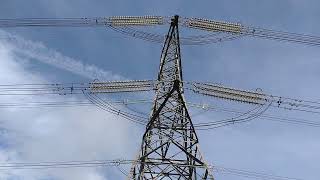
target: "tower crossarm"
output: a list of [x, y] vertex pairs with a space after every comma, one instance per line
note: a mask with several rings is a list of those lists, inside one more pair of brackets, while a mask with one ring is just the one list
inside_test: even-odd
[[[259, 38], [273, 40], [283, 42], [288, 42], [302, 44], [312, 46], [320, 46], [320, 37], [318, 36], [294, 33], [257, 27], [249, 26], [239, 23], [234, 23], [230, 22], [199, 18], [183, 18], [180, 23], [183, 26], [189, 28], [201, 30], [211, 32], [216, 32], [225, 33], [234, 36], [242, 37], [243, 36], [250, 36], [255, 38]], [[235, 39], [236, 38], [218, 38], [216, 42]], [[202, 39], [202, 41], [206, 42], [206, 39]]]
[[233, 23], [221, 21], [205, 19], [197, 18], [185, 18], [184, 21], [181, 22], [183, 26], [195, 29], [217, 32], [217, 31], [229, 33], [239, 34], [244, 32], [243, 26], [241, 24], [237, 23]]
[[157, 82], [158, 81], [148, 80], [130, 80], [128, 81], [119, 81], [99, 82], [94, 82], [90, 83], [89, 90], [89, 92], [94, 93], [107, 93], [126, 92], [131, 92], [146, 91], [150, 91], [155, 90]]
[[38, 18], [4, 19], [0, 19], [0, 28], [25, 27], [78, 27], [111, 26], [149, 26], [162, 25], [167, 24], [167, 18], [160, 16], [114, 16], [110, 17], [96, 17], [88, 18], [90, 17], [78, 18]]
[[151, 80], [129, 80], [125, 81], [115, 81], [99, 82], [95, 81], [90, 83], [66, 83], [62, 84], [58, 83], [50, 84], [16, 84], [0, 85], [0, 95], [44, 95], [49, 94], [56, 95], [65, 95], [76, 94], [89, 93], [93, 94], [110, 93], [134, 92], [145, 91], [154, 91], [156, 88], [157, 81]]
[[240, 90], [240, 89], [233, 88], [220, 85], [211, 83], [206, 83], [192, 82], [186, 84], [190, 85], [185, 89], [189, 89], [196, 93], [208, 96], [210, 96], [222, 99], [236, 101], [244, 103], [262, 105], [269, 101], [273, 100], [274, 99], [270, 96], [261, 92], [255, 91]]
[[[163, 34], [159, 34], [142, 30], [137, 27], [149, 27], [166, 25], [170, 24], [170, 17], [164, 16], [112, 16], [110, 17], [94, 17], [72, 18], [27, 18], [5, 19], [0, 19], [0, 28], [27, 27], [107, 27], [129, 36], [136, 38], [158, 43], [163, 43], [166, 38]], [[284, 42], [297, 43], [312, 46], [320, 46], [320, 37], [318, 36], [294, 33], [289, 32], [249, 26], [239, 23], [235, 23], [215, 20], [211, 19], [195, 18], [190, 18], [187, 17], [183, 18], [179, 18], [179, 25], [187, 28], [210, 32], [206, 35], [196, 35], [181, 37], [181, 44], [188, 45], [197, 45], [222, 42], [237, 39], [241, 37], [247, 36]]]

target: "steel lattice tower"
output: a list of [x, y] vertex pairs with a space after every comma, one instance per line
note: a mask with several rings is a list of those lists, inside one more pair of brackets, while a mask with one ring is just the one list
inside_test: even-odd
[[179, 41], [178, 16], [174, 16], [162, 50], [160, 68], [158, 76], [158, 85], [153, 107], [149, 122], [146, 127], [138, 159], [133, 165], [129, 175], [129, 179], [141, 180], [150, 179], [186, 179], [190, 180], [203, 179], [214, 179], [208, 167], [204, 161], [199, 151], [198, 144], [198, 138], [189, 115], [183, 93], [183, 87], [181, 61]]
[[[185, 45], [201, 45], [233, 40], [244, 37], [251, 37], [278, 41], [295, 43], [310, 46], [320, 46], [320, 37], [311, 35], [301, 34], [249, 26], [243, 24], [198, 18], [181, 18], [174, 16], [170, 21], [170, 17], [156, 16], [111, 16], [113, 17], [79, 18], [36, 18], [0, 19], [0, 28], [29, 27], [107, 27], [123, 34], [147, 41], [163, 43], [163, 36], [147, 32], [134, 27], [160, 26], [170, 24], [169, 32], [166, 37], [161, 56], [160, 68], [157, 81], [151, 80], [107, 81], [109, 82], [72, 83], [72, 86], [60, 84], [21, 84], [1, 85], [1, 91], [8, 93], [3, 95], [26, 95], [57, 94], [62, 95], [83, 93], [91, 103], [103, 110], [139, 124], [145, 124], [144, 119], [131, 113], [123, 112], [94, 94], [107, 93], [138, 92], [155, 90], [156, 94], [152, 112], [144, 134], [140, 152], [130, 171], [128, 178], [136, 180], [155, 179], [186, 179], [190, 180], [203, 179], [213, 179], [210, 169], [204, 161], [198, 149], [199, 141], [187, 109], [183, 94], [184, 86], [190, 86], [184, 89], [191, 90], [195, 93], [222, 99], [259, 106], [230, 120], [223, 120], [216, 122], [199, 123], [197, 127], [208, 127], [215, 128], [236, 123], [246, 122], [260, 116], [270, 107], [315, 113], [319, 113], [319, 106], [316, 106], [317, 102], [271, 95], [261, 92], [244, 90], [228, 87], [214, 83], [188, 82], [183, 85], [182, 74], [178, 23], [186, 28], [209, 32], [211, 34], [181, 37], [181, 43]], [[85, 162], [86, 165], [115, 165], [126, 164], [133, 161], [129, 160], [103, 161]], [[266, 179], [273, 176], [260, 173], [249, 173], [245, 176]], [[241, 170], [219, 168], [223, 171], [228, 171], [238, 175]], [[277, 179], [293, 179], [286, 177], [274, 176]], [[45, 167], [55, 167], [56, 163], [49, 165], [45, 163]], [[315, 125], [306, 121], [306, 125]], [[268, 115], [272, 119], [280, 119]], [[25, 164], [26, 169], [30, 165]]]

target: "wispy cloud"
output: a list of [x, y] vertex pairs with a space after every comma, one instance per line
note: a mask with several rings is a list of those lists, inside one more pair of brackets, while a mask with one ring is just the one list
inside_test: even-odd
[[12, 34], [2, 30], [0, 30], [0, 37], [6, 37], [0, 40], [5, 42], [7, 46], [12, 46], [11, 50], [18, 54], [26, 57], [55, 67], [92, 80], [94, 79], [105, 80], [111, 80], [111, 79], [115, 80], [124, 79], [120, 75], [116, 75], [110, 71], [107, 71], [96, 66], [95, 65], [83, 63], [82, 61], [66, 56], [57, 51], [53, 49], [48, 48], [47, 46], [40, 42], [36, 42], [29, 40], [17, 35]]

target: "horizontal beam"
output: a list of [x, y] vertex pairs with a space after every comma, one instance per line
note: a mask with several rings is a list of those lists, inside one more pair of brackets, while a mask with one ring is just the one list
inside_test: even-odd
[[242, 27], [240, 24], [236, 23], [232, 23], [221, 21], [210, 20], [206, 19], [194, 18], [187, 18], [185, 22], [184, 23], [185, 26], [192, 28], [204, 30], [209, 31], [215, 31], [231, 33], [240, 34], [242, 31]]
[[203, 83], [199, 83], [195, 82], [196, 83], [191, 83], [191, 87], [192, 91], [196, 93], [214, 97], [224, 99], [241, 102], [245, 103], [262, 105], [266, 103], [266, 101], [270, 100], [270, 96], [267, 95], [259, 92], [241, 90], [223, 86], [214, 84]]
[[112, 26], [140, 26], [157, 25], [161, 25], [165, 22], [163, 17], [159, 16], [117, 16], [109, 18]]
[[139, 80], [135, 81], [120, 81], [100, 82], [96, 82], [90, 83], [90, 87], [89, 89], [91, 93], [105, 93], [124, 92], [128, 92], [147, 91], [154, 90], [155, 88], [155, 81], [149, 80]]

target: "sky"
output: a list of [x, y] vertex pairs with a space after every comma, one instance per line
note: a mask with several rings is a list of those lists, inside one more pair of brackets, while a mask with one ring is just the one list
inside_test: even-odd
[[[156, 79], [162, 45], [143, 41], [128, 37], [103, 27], [97, 28], [0, 28], [0, 84], [89, 82], [95, 79], [104, 80], [135, 79]], [[2, 130], [0, 140], [0, 162], [37, 162], [126, 158], [132, 160], [139, 149], [144, 128], [93, 107], [54, 108], [0, 108], [0, 126]], [[238, 40], [206, 45], [181, 47], [184, 78], [189, 81], [214, 82], [242, 89], [253, 90], [260, 88], [268, 94], [320, 101], [318, 81], [320, 61], [319, 47], [311, 47], [303, 45], [283, 43], [246, 37]], [[2, 0], [0, 8], [0, 18], [22, 18], [105, 17], [123, 15], [152, 15], [171, 16], [177, 14], [184, 17], [196, 17], [220, 20], [266, 28], [320, 36], [318, 1], [284, 0], [280, 1], [276, 0], [262, 1], [249, 0], [233, 1], [229, 0], [207, 1], [164, 1], [84, 0], [55, 1], [41, 0], [18, 1], [12, 0]], [[257, 119], [251, 122], [212, 130], [198, 132], [201, 151], [209, 163], [226, 167], [263, 172], [308, 180], [317, 180], [319, 176], [320, 145], [318, 141], [320, 137], [319, 129], [314, 127], [299, 126]], [[107, 168], [94, 168], [39, 170], [22, 170], [0, 171], [0, 179], [11, 180], [67, 180], [71, 179], [86, 180], [98, 180], [125, 179], [117, 169]], [[50, 96], [24, 97], [2, 96], [0, 102], [74, 100], [84, 99], [77, 96]], [[287, 111], [273, 110], [272, 114], [307, 118], [319, 122], [319, 116]], [[213, 112], [207, 112], [194, 118], [209, 120], [222, 118]], [[216, 179], [221, 180], [246, 179], [217, 173]]]

